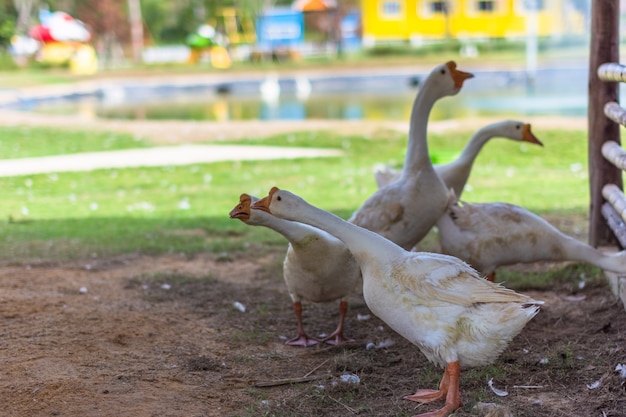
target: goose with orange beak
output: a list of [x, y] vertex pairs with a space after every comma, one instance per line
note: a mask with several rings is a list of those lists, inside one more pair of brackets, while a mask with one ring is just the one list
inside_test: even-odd
[[340, 239], [353, 254], [362, 271], [364, 298], [369, 309], [392, 329], [418, 347], [429, 361], [445, 369], [438, 390], [421, 389], [403, 398], [421, 403], [445, 401], [443, 408], [420, 415], [420, 417], [447, 417], [462, 405], [460, 390], [460, 369], [489, 365], [494, 362], [511, 341], [538, 312], [542, 302], [484, 279], [470, 266], [457, 258], [443, 254], [408, 251], [376, 233], [350, 223], [329, 212], [314, 206], [291, 192], [273, 187], [268, 196], [253, 204], [252, 209], [264, 211], [282, 219], [300, 222], [325, 230]]
[[434, 68], [420, 86], [413, 104], [409, 125], [409, 136], [403, 171], [399, 179], [378, 190], [365, 201], [348, 221], [379, 234], [406, 249], [414, 247], [429, 231], [446, 209], [448, 192], [445, 184], [435, 170], [430, 158], [427, 141], [427, 129], [428, 119], [433, 106], [439, 99], [458, 94], [466, 79], [473, 78], [472, 74], [458, 70], [456, 64], [452, 61]]
[[[241, 194], [239, 203], [230, 212], [230, 218], [237, 219], [251, 226], [263, 226], [271, 229], [284, 236], [289, 242], [288, 248], [283, 264], [283, 276], [292, 301], [297, 321], [297, 335], [286, 341], [287, 345], [305, 347], [315, 345], [321, 342], [328, 344], [335, 345], [354, 341], [344, 335], [344, 322], [348, 307], [348, 298], [355, 290], [360, 292], [361, 280], [360, 269], [354, 258], [342, 242], [326, 232], [302, 223], [286, 221], [259, 210], [251, 210], [251, 204], [259, 199], [247, 194]], [[320, 339], [308, 335], [304, 330], [302, 314], [302, 300], [318, 303], [339, 300], [339, 323], [337, 329], [328, 336]]]

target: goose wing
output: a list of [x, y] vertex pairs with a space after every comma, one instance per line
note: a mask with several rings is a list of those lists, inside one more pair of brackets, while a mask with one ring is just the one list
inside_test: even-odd
[[370, 197], [363, 205], [349, 220], [349, 222], [379, 233], [389, 229], [395, 224], [401, 221], [405, 212], [405, 208], [401, 201], [401, 193], [399, 189], [390, 185], [381, 189]]
[[506, 303], [510, 302], [523, 303], [538, 303], [529, 297], [482, 278], [473, 268], [457, 258], [445, 255], [430, 253], [418, 253], [412, 252], [413, 256], [406, 257], [393, 271], [394, 281], [401, 287], [399, 291], [407, 291], [419, 299], [421, 304], [433, 306], [448, 304], [463, 306], [469, 306], [476, 303]]

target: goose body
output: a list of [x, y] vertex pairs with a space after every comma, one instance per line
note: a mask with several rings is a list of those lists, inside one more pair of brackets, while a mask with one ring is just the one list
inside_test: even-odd
[[[455, 161], [445, 164], [434, 165], [435, 170], [439, 175], [448, 189], [452, 188], [458, 198], [460, 197], [470, 175], [473, 164], [483, 146], [490, 140], [497, 137], [501, 137], [512, 140], [542, 145], [541, 141], [532, 133], [530, 124], [514, 120], [506, 120], [490, 124], [478, 130], [470, 139], [460, 155]], [[375, 172], [375, 178], [379, 188], [384, 186], [400, 178], [401, 172], [385, 167]]]
[[359, 285], [361, 281], [360, 269], [353, 256], [339, 239], [324, 231], [305, 224], [284, 220], [258, 210], [251, 210], [251, 204], [259, 198], [242, 193], [239, 203], [230, 211], [230, 217], [238, 219], [249, 225], [267, 227], [281, 234], [288, 240], [289, 244], [283, 264], [283, 276], [292, 301], [298, 324], [298, 335], [285, 343], [294, 346], [308, 346], [316, 344], [320, 341], [306, 334], [302, 321], [302, 300], [319, 303], [340, 300], [340, 320], [337, 330], [323, 340], [327, 344], [338, 344], [352, 340], [345, 337], [343, 331], [343, 324], [348, 305], [347, 298]]
[[434, 68], [420, 87], [413, 104], [410, 120], [409, 137], [405, 160], [405, 168], [398, 180], [376, 191], [352, 216], [349, 221], [357, 225], [376, 232], [404, 248], [409, 249], [419, 242], [428, 232], [445, 210], [447, 199], [447, 190], [444, 183], [435, 171], [429, 156], [427, 142], [427, 124], [430, 111], [437, 100], [447, 96], [453, 96], [459, 92], [465, 80], [474, 75], [457, 70], [455, 62], [449, 62]]
[[459, 390], [460, 369], [486, 365], [494, 362], [508, 344], [539, 311], [540, 302], [481, 278], [475, 270], [457, 258], [441, 254], [408, 251], [376, 233], [347, 222], [331, 213], [315, 207], [296, 195], [273, 187], [268, 196], [253, 205], [253, 209], [265, 210], [278, 217], [305, 223], [332, 233], [349, 248], [362, 270], [364, 299], [372, 312], [398, 333], [417, 346], [430, 362], [445, 368], [439, 390], [419, 390], [405, 399], [425, 403], [445, 399], [447, 405], [427, 416], [447, 416], [461, 405]]
[[438, 224], [441, 248], [444, 253], [455, 256], [467, 262], [490, 279], [494, 280], [496, 267], [520, 263], [529, 263], [541, 261], [581, 261], [590, 263], [603, 269], [618, 273], [626, 273], [626, 251], [612, 254], [606, 254], [562, 232], [541, 217], [521, 207], [505, 203], [480, 203], [476, 204], [460, 203], [451, 195], [450, 205], [445, 215], [440, 218]]

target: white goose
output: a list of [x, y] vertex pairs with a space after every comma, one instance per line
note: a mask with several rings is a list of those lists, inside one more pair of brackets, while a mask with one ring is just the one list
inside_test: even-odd
[[[512, 120], [504, 120], [486, 126], [477, 131], [469, 140], [459, 157], [454, 161], [447, 164], [434, 165], [434, 168], [448, 188], [452, 188], [457, 196], [460, 197], [463, 191], [465, 185], [470, 175], [473, 164], [483, 146], [492, 138], [501, 137], [517, 141], [535, 144], [543, 146], [542, 142], [532, 133], [530, 124], [526, 124], [520, 121]], [[386, 185], [400, 177], [401, 173], [387, 167], [379, 170], [375, 174], [375, 178], [379, 188]]]
[[540, 302], [481, 278], [475, 270], [457, 258], [440, 254], [408, 251], [378, 234], [345, 221], [336, 215], [313, 206], [294, 194], [274, 187], [267, 197], [254, 203], [252, 208], [267, 211], [278, 217], [311, 225], [327, 231], [343, 241], [359, 263], [363, 276], [363, 296], [370, 310], [394, 330], [417, 346], [430, 362], [446, 368], [438, 390], [420, 390], [404, 399], [425, 403], [445, 399], [445, 407], [422, 416], [447, 416], [461, 406], [459, 388], [460, 368], [483, 366], [494, 362], [508, 344], [539, 311]]
[[409, 138], [404, 167], [401, 177], [396, 181], [376, 191], [350, 218], [350, 222], [378, 233], [406, 249], [410, 249], [422, 239], [445, 211], [447, 200], [447, 188], [434, 169], [429, 155], [427, 141], [427, 124], [431, 109], [438, 99], [457, 94], [463, 85], [463, 81], [474, 76], [456, 69], [455, 62], [448, 62], [433, 69], [420, 87], [413, 104], [410, 120]]
[[[335, 345], [354, 340], [345, 337], [343, 327], [348, 305], [347, 297], [361, 284], [361, 274], [360, 269], [354, 258], [342, 242], [333, 236], [319, 229], [300, 223], [287, 221], [258, 210], [250, 211], [251, 203], [259, 199], [247, 194], [242, 194], [238, 205], [233, 208], [229, 215], [249, 225], [267, 227], [283, 235], [289, 242], [283, 268], [283, 276], [292, 300], [298, 327], [298, 334], [286, 342], [287, 345], [304, 347], [314, 345], [322, 341], [328, 344]], [[302, 299], [314, 302], [327, 302], [340, 299], [340, 314], [338, 327], [332, 334], [321, 340], [308, 336], [304, 329], [302, 319]]]
[[618, 273], [626, 273], [626, 251], [611, 254], [607, 254], [563, 233], [539, 216], [521, 207], [505, 203], [481, 203], [475, 204], [459, 203], [451, 193], [449, 207], [445, 215], [441, 217], [437, 224], [439, 230], [440, 244], [443, 252], [464, 260], [493, 281], [497, 267], [519, 263], [529, 263], [541, 261], [581, 261], [590, 263], [603, 269]]

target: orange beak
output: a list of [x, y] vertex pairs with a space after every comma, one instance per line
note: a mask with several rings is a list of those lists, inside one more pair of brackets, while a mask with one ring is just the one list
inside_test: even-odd
[[531, 125], [526, 123], [523, 127], [523, 133], [522, 140], [531, 143], [537, 144], [543, 147], [543, 143], [537, 138], [534, 135], [531, 131]]
[[474, 76], [473, 74], [456, 69], [457, 65], [454, 61], [450, 61], [445, 64], [449, 69], [451, 71], [451, 75], [454, 81], [456, 88], [462, 88], [463, 84], [466, 79], [473, 78]]
[[250, 216], [251, 200], [250, 196], [246, 194], [241, 194], [240, 199], [240, 203], [235, 207], [231, 210], [229, 214], [230, 218], [236, 218], [241, 220], [245, 222], [245, 221], [249, 220]]
[[277, 187], [272, 187], [272, 188], [267, 196], [257, 201], [253, 204], [252, 203], [252, 208], [255, 209], [261, 210], [267, 212], [271, 214], [270, 207], [271, 200], [274, 193], [279, 190]]

